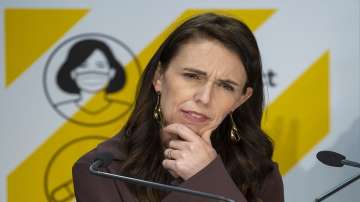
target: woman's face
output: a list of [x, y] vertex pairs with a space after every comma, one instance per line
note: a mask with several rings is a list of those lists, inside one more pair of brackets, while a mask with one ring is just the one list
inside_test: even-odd
[[82, 64], [71, 71], [71, 76], [75, 81], [79, 88], [84, 91], [91, 93], [95, 93], [102, 90], [106, 88], [108, 84], [113, 78], [115, 74], [115, 69], [111, 68], [109, 64], [105, 55], [100, 50], [95, 50]]
[[200, 136], [207, 134], [217, 128], [226, 116], [233, 111], [243, 103], [252, 95], [252, 88], [247, 88], [245, 92], [243, 90], [247, 78], [244, 66], [238, 56], [225, 47], [220, 42], [213, 40], [199, 39], [197, 40], [191, 40], [180, 48], [178, 52], [170, 62], [167, 70], [163, 73], [158, 69], [153, 82], [156, 91], [161, 93], [161, 108], [166, 124], [177, 123], [184, 124]]

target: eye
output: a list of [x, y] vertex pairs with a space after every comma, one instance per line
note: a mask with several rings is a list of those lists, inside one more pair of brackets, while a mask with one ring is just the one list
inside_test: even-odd
[[183, 73], [183, 76], [186, 78], [198, 80], [200, 79], [200, 76], [194, 73]]
[[234, 91], [234, 87], [232, 85], [225, 83], [220, 83], [219, 85], [224, 89], [228, 91], [233, 92]]

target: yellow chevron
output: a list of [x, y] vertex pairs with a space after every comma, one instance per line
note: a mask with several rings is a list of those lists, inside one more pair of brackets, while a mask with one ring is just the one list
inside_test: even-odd
[[274, 160], [280, 163], [280, 169], [283, 176], [317, 144], [326, 137], [330, 129], [329, 94], [329, 50], [322, 55], [297, 79], [277, 98], [267, 107], [263, 121], [263, 128], [273, 139], [275, 143], [275, 147]]
[[5, 9], [5, 54], [6, 71], [5, 76], [5, 84], [7, 87], [13, 82], [25, 71], [46, 51], [72, 27], [89, 11], [86, 9], [28, 9], [18, 8], [10, 9]]

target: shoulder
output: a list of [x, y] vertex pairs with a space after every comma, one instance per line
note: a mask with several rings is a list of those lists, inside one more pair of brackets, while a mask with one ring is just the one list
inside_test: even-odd
[[261, 191], [260, 192], [260, 196], [263, 200], [273, 202], [271, 201], [278, 202], [284, 201], [284, 189], [282, 177], [280, 172], [279, 165], [275, 162], [274, 161], [272, 171], [267, 175], [262, 185]]
[[[121, 159], [125, 156], [121, 148], [121, 136], [116, 136], [112, 138], [107, 140], [100, 144], [95, 148], [84, 155], [77, 160], [72, 169], [74, 189], [76, 198], [78, 202], [99, 202], [103, 201], [112, 202], [124, 201], [122, 198], [122, 194], [128, 192], [124, 192], [123, 186], [117, 185], [117, 183], [112, 179], [94, 175], [89, 172], [89, 167], [91, 163], [95, 160], [100, 153], [105, 152], [110, 152], [114, 156], [114, 160], [111, 167], [115, 167], [118, 163], [115, 161]], [[107, 170], [111, 168], [104, 169], [108, 172], [112, 172], [115, 170]]]

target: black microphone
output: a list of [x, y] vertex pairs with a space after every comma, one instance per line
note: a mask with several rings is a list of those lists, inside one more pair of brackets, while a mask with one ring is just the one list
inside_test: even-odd
[[317, 159], [324, 164], [329, 166], [340, 167], [341, 167], [345, 165], [349, 166], [356, 167], [360, 168], [360, 163], [352, 161], [346, 159], [346, 157], [341, 154], [331, 151], [321, 151], [317, 153]]
[[[321, 151], [316, 154], [318, 160], [326, 165], [336, 167], [341, 167], [344, 165], [352, 166], [355, 167], [359, 167], [359, 163], [347, 160], [346, 161], [346, 157], [338, 153], [330, 151]], [[359, 179], [360, 179], [360, 174], [358, 174], [345, 180], [343, 182], [336, 186], [332, 188], [331, 189], [314, 200], [316, 202], [320, 202], [324, 200], [342, 189]]]
[[210, 193], [202, 192], [188, 189], [176, 186], [169, 185], [153, 182], [125, 176], [104, 172], [99, 170], [99, 168], [103, 167], [107, 167], [111, 162], [113, 160], [113, 156], [111, 153], [107, 152], [102, 152], [104, 153], [99, 153], [92, 164], [90, 165], [89, 170], [92, 174], [99, 176], [115, 179], [121, 180], [126, 182], [149, 187], [161, 190], [168, 191], [172, 191], [190, 194], [191, 195], [203, 197], [220, 201], [232, 202], [236, 202], [234, 200]]

